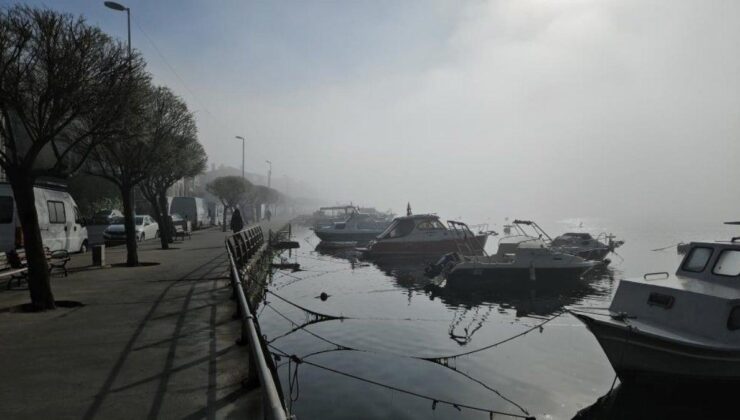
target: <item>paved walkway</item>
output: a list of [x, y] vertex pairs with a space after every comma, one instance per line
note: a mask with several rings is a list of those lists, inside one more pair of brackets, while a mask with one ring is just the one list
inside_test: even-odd
[[[76, 269], [68, 278], [54, 277], [52, 282], [56, 300], [79, 301], [85, 306], [40, 313], [24, 313], [8, 311], [10, 307], [28, 302], [28, 290], [0, 290], [0, 344], [0, 418], [189, 418], [259, 417], [259, 391], [246, 392], [240, 382], [246, 375], [246, 349], [234, 344], [240, 332], [239, 322], [232, 319], [235, 304], [229, 299], [228, 266], [223, 243], [225, 233], [215, 230], [195, 232], [191, 240], [176, 243], [173, 250], [159, 250], [157, 241], [147, 241], [140, 247], [140, 261], [159, 264], [139, 267], [86, 268], [92, 255], [76, 255], [70, 265]], [[122, 263], [125, 259], [124, 247], [107, 248], [108, 264]]]

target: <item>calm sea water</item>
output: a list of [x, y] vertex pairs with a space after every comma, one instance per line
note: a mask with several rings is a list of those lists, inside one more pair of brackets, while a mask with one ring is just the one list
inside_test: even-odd
[[[606, 307], [620, 278], [640, 276], [646, 272], [674, 271], [680, 260], [674, 246], [677, 242], [700, 239], [726, 239], [737, 230], [720, 225], [688, 226], [675, 230], [608, 226], [603, 222], [591, 221], [579, 230], [595, 233], [608, 230], [625, 240], [609, 269], [545, 295], [533, 289], [510, 294], [494, 290], [459, 291], [441, 287], [423, 275], [424, 265], [405, 262], [371, 263], [358, 260], [352, 250], [316, 250], [319, 241], [310, 230], [296, 230], [295, 239], [301, 242], [301, 249], [283, 257], [301, 264], [302, 272], [278, 271], [272, 276], [270, 290], [258, 311], [261, 327], [275, 351], [298, 356], [307, 362], [297, 364], [283, 357], [277, 362], [284, 392], [299, 419], [367, 419], [490, 418], [490, 413], [476, 409], [544, 419], [568, 419], [608, 392], [616, 376], [594, 337], [577, 319], [561, 312], [564, 305]], [[546, 226], [552, 235], [575, 229], [580, 221], [564, 221]], [[631, 408], [649, 403], [647, 398], [632, 399]], [[346, 318], [328, 319], [314, 316], [311, 312]], [[491, 238], [488, 252], [495, 252], [498, 240]], [[508, 418], [500, 413], [495, 418]]]

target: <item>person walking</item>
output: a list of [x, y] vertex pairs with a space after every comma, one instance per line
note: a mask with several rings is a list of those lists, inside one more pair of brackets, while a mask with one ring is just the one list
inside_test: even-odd
[[244, 226], [243, 221], [241, 217], [239, 209], [235, 209], [232, 215], [231, 222], [231, 229], [234, 233], [238, 232], [242, 230]]

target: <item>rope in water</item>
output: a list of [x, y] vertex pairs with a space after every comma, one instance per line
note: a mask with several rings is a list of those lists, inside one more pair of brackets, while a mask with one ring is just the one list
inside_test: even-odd
[[[451, 359], [476, 353], [493, 348], [517, 338], [526, 335], [535, 330], [540, 329], [547, 323], [564, 314], [566, 312], [561, 312], [551, 317], [547, 318], [543, 321], [520, 333], [513, 336], [477, 349], [448, 356], [428, 357], [422, 357], [408, 356], [418, 359], [427, 360], [442, 364], [446, 364]], [[267, 289], [267, 292], [283, 301], [316, 317], [323, 318], [327, 320], [332, 319], [359, 319], [350, 317], [329, 315], [324, 314], [307, 309], [282, 297]], [[266, 305], [296, 327], [301, 327], [300, 325], [280, 312], [267, 302]], [[346, 348], [350, 347], [335, 343], [322, 337], [321, 339], [336, 346]], [[320, 336], [305, 329], [303, 330], [318, 338]], [[365, 351], [359, 349], [352, 350]]]
[[313, 362], [306, 360], [295, 355], [291, 355], [270, 344], [270, 346], [277, 356], [290, 358], [295, 364], [306, 364], [324, 370], [340, 375], [405, 394], [428, 400], [433, 402], [432, 409], [436, 409], [437, 404], [445, 404], [458, 409], [464, 408], [475, 411], [487, 413], [491, 415], [503, 415], [515, 418], [520, 418], [528, 420], [536, 418], [533, 416], [495, 410], [493, 409], [475, 406], [442, 399], [423, 394], [365, 378]]
[[495, 393], [500, 397], [518, 408], [526, 414], [529, 414], [527, 410], [515, 402], [506, 397], [496, 390], [478, 379], [458, 370], [447, 362], [441, 363], [433, 359], [424, 358], [389, 352], [368, 350], [352, 348], [335, 342], [306, 329], [304, 327], [311, 324], [298, 325], [291, 319], [277, 310], [271, 305], [267, 304], [264, 306], [269, 306], [272, 310], [292, 324], [295, 327], [287, 333], [276, 337], [269, 341], [267, 345], [271, 346], [274, 341], [298, 330], [302, 330], [318, 339], [336, 347], [335, 349], [325, 350], [320, 351], [304, 356], [303, 359], [319, 354], [336, 351], [352, 351], [362, 353], [369, 353], [390, 355], [396, 357], [415, 359], [434, 363], [449, 369], [475, 382], [489, 390]]

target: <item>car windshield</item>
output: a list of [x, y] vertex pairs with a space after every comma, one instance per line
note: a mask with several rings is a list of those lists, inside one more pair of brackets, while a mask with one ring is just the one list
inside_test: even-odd
[[115, 217], [111, 220], [111, 224], [124, 224], [124, 219], [121, 217]]
[[142, 216], [136, 216], [135, 219], [135, 224], [138, 225], [142, 225], [144, 221], [144, 217]]

